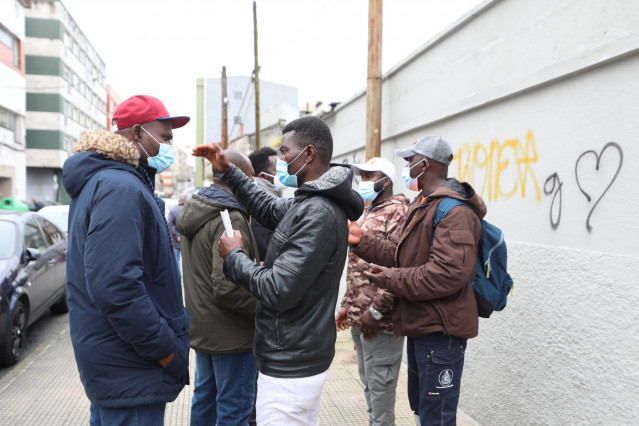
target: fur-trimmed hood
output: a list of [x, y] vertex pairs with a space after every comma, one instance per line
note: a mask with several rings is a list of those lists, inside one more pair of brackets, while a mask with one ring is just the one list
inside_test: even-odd
[[78, 195], [92, 176], [105, 169], [111, 169], [125, 171], [133, 174], [147, 185], [146, 177], [139, 169], [144, 168], [153, 188], [156, 170], [139, 161], [140, 155], [134, 145], [121, 135], [114, 134], [104, 130], [91, 130], [83, 132], [75, 146], [75, 153], [65, 161], [63, 168], [63, 185], [72, 198]]
[[337, 201], [344, 210], [349, 220], [357, 220], [362, 214], [364, 207], [364, 201], [356, 191], [352, 189], [352, 180], [353, 174], [350, 165], [342, 164], [332, 163], [330, 169], [319, 178], [315, 180], [306, 182], [296, 191], [295, 195], [312, 194], [320, 194], [333, 199]]
[[140, 157], [139, 152], [131, 142], [123, 136], [109, 132], [105, 130], [88, 130], [83, 132], [79, 140], [75, 143], [74, 153], [85, 152], [95, 152], [101, 154], [110, 159], [130, 165], [137, 169]]

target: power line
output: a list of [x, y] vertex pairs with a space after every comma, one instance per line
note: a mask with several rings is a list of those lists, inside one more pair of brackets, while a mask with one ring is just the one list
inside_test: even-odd
[[315, 19], [322, 11], [328, 4], [332, 0], [327, 0], [317, 11], [313, 16], [306, 24], [306, 26], [307, 26], [315, 20]]
[[[250, 87], [251, 89], [251, 82], [252, 82], [251, 78], [249, 78], [242, 100], [238, 109], [238, 113], [241, 115], [242, 108], [244, 107], [244, 104], [247, 99], [250, 99], [249, 92]], [[234, 117], [234, 124], [230, 132], [229, 133], [229, 137], [231, 137], [238, 123], [236, 122]], [[245, 113], [242, 118], [242, 125], [244, 119]]]

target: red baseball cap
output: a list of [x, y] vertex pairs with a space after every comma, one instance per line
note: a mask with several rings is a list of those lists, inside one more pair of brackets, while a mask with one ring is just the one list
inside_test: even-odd
[[115, 110], [113, 116], [113, 124], [119, 129], [123, 129], [131, 127], [136, 124], [143, 124], [158, 120], [171, 120], [173, 129], [179, 128], [185, 125], [190, 121], [190, 117], [184, 116], [179, 116], [171, 117], [162, 102], [158, 99], [154, 97], [146, 95], [137, 95], [129, 98], [119, 104]]

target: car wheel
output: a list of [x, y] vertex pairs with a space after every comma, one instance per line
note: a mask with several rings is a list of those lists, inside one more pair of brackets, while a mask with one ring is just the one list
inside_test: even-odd
[[20, 358], [23, 353], [26, 339], [27, 323], [28, 314], [22, 302], [17, 301], [10, 323], [7, 335], [0, 349], [0, 363], [3, 365], [11, 365], [16, 363]]
[[66, 288], [64, 292], [58, 301], [50, 307], [51, 312], [54, 314], [64, 314], [69, 312], [69, 310], [67, 302], [67, 299]]

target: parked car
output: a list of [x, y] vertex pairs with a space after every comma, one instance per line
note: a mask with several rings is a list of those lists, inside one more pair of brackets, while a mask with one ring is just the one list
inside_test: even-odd
[[18, 211], [0, 210], [0, 365], [10, 365], [16, 363], [23, 353], [28, 326], [32, 324], [49, 309], [54, 313], [68, 313], [66, 294], [66, 261], [67, 239], [65, 233], [50, 221], [37, 213]]
[[68, 227], [69, 205], [53, 205], [51, 206], [46, 206], [38, 210], [38, 214], [42, 215], [47, 219], [52, 222], [68, 235]]

